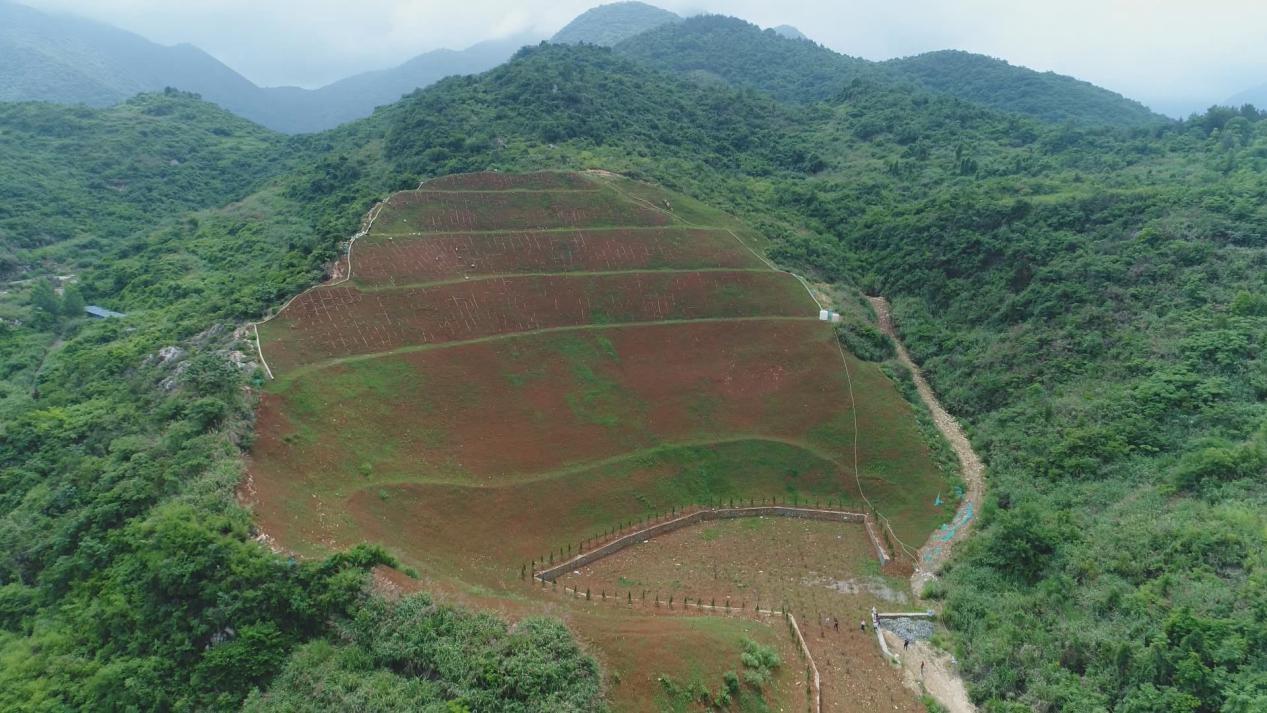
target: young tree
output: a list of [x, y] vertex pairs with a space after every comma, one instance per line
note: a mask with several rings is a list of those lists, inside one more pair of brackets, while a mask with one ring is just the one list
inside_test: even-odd
[[73, 284], [65, 288], [61, 306], [61, 313], [70, 318], [83, 317], [86, 304], [79, 288]]
[[36, 282], [32, 290], [30, 300], [38, 315], [47, 319], [55, 319], [61, 311], [61, 304], [50, 281], [46, 279], [41, 279]]

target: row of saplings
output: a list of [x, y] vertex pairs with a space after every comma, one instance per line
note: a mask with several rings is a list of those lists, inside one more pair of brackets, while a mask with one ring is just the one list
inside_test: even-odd
[[[711, 598], [709, 604], [705, 605], [703, 597], [696, 597], [693, 604], [689, 596], [683, 596], [679, 606], [686, 607], [707, 607], [711, 609], [719, 609], [716, 597]], [[670, 595], [667, 600], [661, 600], [659, 593], [654, 593], [654, 605], [657, 609], [667, 602], [668, 608], [672, 609], [676, 600], [676, 595]], [[787, 618], [790, 610], [785, 602], [778, 610], [771, 609], [768, 613], [780, 613]], [[735, 608], [730, 598], [726, 597], [723, 601], [723, 608], [728, 611]], [[583, 595], [587, 601], [592, 601], [592, 589], [587, 587]], [[626, 604], [633, 605], [632, 591], [626, 591]], [[563, 591], [580, 596], [580, 590], [565, 587]], [[558, 580], [548, 580], [551, 587], [553, 591], [558, 591]], [[600, 599], [605, 602], [609, 599], [608, 594], [605, 590], [600, 590]], [[640, 601], [645, 604], [647, 598], [648, 590], [642, 590]], [[742, 599], [740, 604], [737, 608], [741, 610], [747, 610], [747, 601]], [[754, 603], [753, 611], [760, 613], [764, 612], [759, 603]], [[614, 601], [619, 601], [618, 592], [614, 592], [610, 598]], [[540, 580], [542, 590], [546, 587], [548, 581], [544, 579]]]

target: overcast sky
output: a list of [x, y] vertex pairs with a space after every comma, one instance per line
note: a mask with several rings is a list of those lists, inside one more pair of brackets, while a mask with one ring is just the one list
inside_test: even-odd
[[[734, 15], [764, 26], [793, 24], [814, 40], [843, 53], [879, 60], [949, 47], [979, 52], [1037, 69], [1071, 74], [1140, 100], [1164, 113], [1181, 114], [1222, 101], [1238, 91], [1267, 82], [1267, 0], [1244, 0], [848, 0], [666, 0], [652, 3], [685, 15], [712, 12]], [[167, 45], [185, 41], [199, 46], [260, 85], [318, 86], [358, 71], [393, 66], [421, 52], [441, 47], [461, 48], [480, 41], [527, 32], [548, 36], [597, 0], [97, 0], [19, 0], [39, 8], [64, 11], [105, 21]]]

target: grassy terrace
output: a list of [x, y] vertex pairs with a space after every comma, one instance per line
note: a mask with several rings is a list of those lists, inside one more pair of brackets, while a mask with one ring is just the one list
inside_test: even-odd
[[[759, 255], [760, 239], [730, 218], [688, 199], [631, 181], [578, 174], [535, 174], [523, 177], [475, 175], [392, 197], [368, 236], [355, 245], [350, 281], [313, 289], [260, 329], [262, 348], [278, 378], [268, 385], [259, 415], [251, 467], [257, 517], [270, 535], [292, 550], [313, 555], [362, 541], [380, 542], [427, 577], [459, 588], [519, 600], [521, 563], [649, 514], [703, 502], [779, 497], [877, 506], [904, 541], [921, 542], [952, 510], [932, 503], [946, 485], [921, 437], [909, 405], [877, 366], [842, 353], [830, 326], [817, 320], [818, 305], [795, 277], [769, 268]], [[606, 639], [609, 664], [628, 665], [628, 647], [654, 646], [655, 635], [637, 643]], [[739, 647], [729, 629], [699, 641], [722, 637]]]

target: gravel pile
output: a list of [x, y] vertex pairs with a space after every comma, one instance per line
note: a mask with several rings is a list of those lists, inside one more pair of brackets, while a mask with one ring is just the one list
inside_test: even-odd
[[880, 626], [884, 629], [892, 632], [904, 640], [925, 641], [932, 638], [934, 631], [934, 625], [932, 621], [925, 619], [903, 618], [888, 618], [879, 620]]

